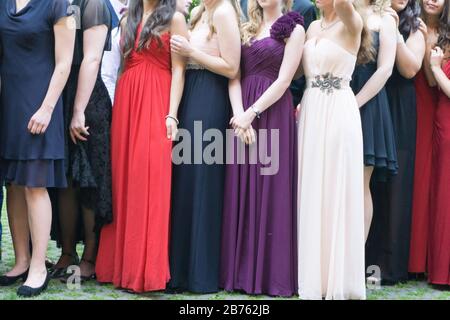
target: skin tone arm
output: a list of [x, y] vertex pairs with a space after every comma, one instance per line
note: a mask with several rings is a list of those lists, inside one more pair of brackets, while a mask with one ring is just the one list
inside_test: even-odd
[[75, 28], [73, 28], [75, 23], [73, 17], [66, 17], [61, 19], [54, 25], [55, 43], [55, 68], [49, 86], [47, 93], [41, 106], [38, 110], [32, 117], [29, 122], [28, 127], [29, 132], [33, 134], [44, 134], [50, 122], [53, 111], [64, 88], [70, 73], [73, 55], [75, 38]]
[[395, 61], [396, 45], [396, 31], [397, 29], [395, 21], [390, 15], [384, 15], [382, 19], [380, 27], [380, 45], [377, 63], [377, 70], [371, 77], [357, 95], [356, 97], [359, 107], [361, 107], [367, 103], [371, 99], [382, 89], [391, 75]]
[[185, 57], [190, 58], [210, 71], [221, 75], [231, 79], [235, 78], [239, 69], [241, 51], [240, 48], [240, 33], [237, 19], [233, 20], [229, 17], [235, 17], [235, 12], [230, 3], [225, 3], [215, 10], [213, 21], [218, 38], [220, 51], [220, 57], [215, 57], [203, 52], [197, 48], [192, 47], [186, 37], [178, 36], [172, 36], [171, 41], [171, 46], [173, 51]]
[[77, 140], [86, 141], [89, 134], [88, 131], [89, 127], [85, 127], [85, 110], [88, 104], [95, 85], [102, 58], [104, 46], [107, 37], [108, 29], [106, 25], [99, 25], [88, 29], [83, 32], [83, 61], [82, 61], [79, 73], [77, 91], [75, 99], [72, 121], [70, 127], [70, 134], [72, 141], [76, 144]]
[[434, 88], [437, 84], [430, 66], [431, 64], [430, 58], [432, 49], [433, 49], [437, 42], [437, 34], [433, 33], [430, 31], [428, 31], [426, 26], [421, 20], [421, 28], [423, 34], [426, 35], [425, 39], [426, 43], [426, 47], [423, 65], [424, 72], [429, 86]]
[[[168, 117], [166, 118], [167, 138], [173, 141], [176, 138], [178, 130], [176, 120], [179, 106], [184, 88], [186, 60], [183, 56], [173, 51], [171, 52], [172, 67], [172, 76], [170, 96], [170, 103]], [[187, 38], [188, 34], [187, 27], [184, 16], [180, 13], [176, 12], [172, 20], [171, 27], [171, 35]]]
[[449, 79], [441, 68], [443, 59], [444, 59], [444, 55], [442, 49], [438, 47], [437, 47], [431, 51], [431, 57], [430, 59], [431, 69], [435, 78], [437, 83], [442, 91], [444, 92], [446, 96], [450, 98], [450, 79]]
[[[289, 87], [295, 73], [301, 60], [305, 36], [305, 32], [302, 26], [298, 24], [287, 41], [284, 55], [278, 78], [274, 82], [254, 104], [253, 107], [258, 111], [262, 113], [279, 100]], [[249, 108], [244, 112], [232, 118], [230, 122], [234, 129], [238, 129], [245, 130], [249, 128], [256, 115], [253, 109]]]

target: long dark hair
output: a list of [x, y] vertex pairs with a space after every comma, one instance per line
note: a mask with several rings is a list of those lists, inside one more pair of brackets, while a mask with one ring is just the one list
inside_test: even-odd
[[398, 12], [399, 20], [399, 31], [404, 35], [409, 35], [410, 31], [415, 32], [419, 29], [420, 22], [419, 20], [421, 11], [420, 6], [416, 0], [409, 0], [407, 6], [402, 11]]
[[[176, 0], [156, 0], [158, 4], [142, 28], [137, 48], [138, 51], [145, 49], [149, 41], [153, 38], [157, 39], [160, 45], [162, 44], [160, 36], [163, 31], [167, 30], [176, 11]], [[143, 0], [131, 0], [129, 6], [126, 16], [126, 24], [122, 30], [123, 40], [122, 47], [124, 59], [126, 59], [134, 49], [138, 27], [142, 20], [143, 14]]]
[[449, 48], [450, 44], [450, 0], [445, 0], [443, 12], [442, 13], [440, 19], [439, 31], [438, 46], [441, 47], [444, 51]]

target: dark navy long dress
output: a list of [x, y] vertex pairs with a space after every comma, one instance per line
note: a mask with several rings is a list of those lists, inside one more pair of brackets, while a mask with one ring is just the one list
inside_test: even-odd
[[61, 99], [56, 103], [47, 131], [41, 135], [32, 135], [27, 128], [30, 119], [41, 106], [47, 93], [55, 66], [55, 49], [54, 26], [61, 18], [67, 16], [69, 3], [67, 0], [31, 0], [23, 9], [16, 11], [16, 0], [1, 0], [0, 5], [0, 46], [2, 50], [0, 63], [2, 84], [0, 100], [0, 135], [2, 139], [0, 145], [1, 172], [7, 183], [31, 187], [66, 187], [66, 180], [64, 170], [64, 143], [63, 112]]

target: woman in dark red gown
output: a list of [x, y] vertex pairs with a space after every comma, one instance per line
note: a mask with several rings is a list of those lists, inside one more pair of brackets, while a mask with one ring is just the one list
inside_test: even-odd
[[[440, 89], [438, 106], [436, 111], [433, 141], [432, 188], [431, 186], [430, 209], [431, 214], [429, 235], [428, 281], [433, 284], [442, 285], [450, 285], [450, 59], [450, 37], [449, 0], [446, 1], [442, 22], [443, 30], [440, 31], [440, 35], [438, 43], [439, 47], [431, 52], [431, 62], [433, 74]], [[441, 49], [443, 47], [447, 59], [442, 63], [444, 55]]]
[[170, 52], [170, 35], [177, 34], [187, 37], [187, 28], [184, 16], [175, 12], [176, 0], [160, 0], [158, 1], [131, 1], [128, 17], [122, 28], [123, 51], [125, 55], [125, 68], [117, 87], [113, 112], [111, 140], [112, 161], [113, 223], [102, 230], [96, 268], [98, 281], [112, 283], [117, 287], [137, 292], [164, 290], [170, 278], [169, 265], [169, 226], [171, 179], [171, 156], [172, 140], [177, 132], [177, 112], [184, 84], [185, 59]]
[[432, 141], [435, 111], [437, 107], [438, 99], [438, 90], [429, 65], [429, 61], [431, 49], [436, 45], [438, 39], [439, 25], [439, 20], [444, 8], [444, 0], [436, 2], [421, 2], [422, 16], [427, 27], [426, 48], [426, 52], [421, 71], [416, 76], [415, 82], [417, 105], [417, 122], [416, 145], [412, 218], [410, 248], [409, 265], [408, 270], [410, 273], [421, 274], [426, 273], [427, 245], [430, 211], [429, 205], [431, 178], [432, 148]]

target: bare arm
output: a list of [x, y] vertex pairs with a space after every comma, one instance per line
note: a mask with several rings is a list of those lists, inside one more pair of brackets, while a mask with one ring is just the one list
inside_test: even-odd
[[360, 37], [363, 25], [362, 17], [358, 14], [353, 5], [353, 0], [334, 0], [334, 6], [336, 13], [343, 23], [351, 37], [351, 38]]
[[191, 47], [187, 40], [179, 37], [173, 37], [171, 42], [173, 50], [179, 50], [178, 53], [192, 59], [212, 72], [222, 75], [230, 79], [236, 78], [239, 68], [241, 51], [240, 34], [237, 18], [235, 19], [235, 12], [231, 5], [223, 5], [215, 11], [213, 21], [217, 34], [219, 43], [220, 53], [219, 57], [213, 56], [203, 52], [197, 48]]
[[414, 77], [419, 71], [421, 67], [425, 52], [425, 44], [424, 37], [421, 31], [417, 30], [416, 32], [410, 34], [409, 38], [407, 39], [406, 43], [400, 40], [397, 45], [396, 58], [396, 65], [399, 72], [404, 78], [410, 79]]
[[430, 58], [432, 49], [433, 49], [437, 42], [437, 35], [433, 34], [427, 34], [427, 38], [425, 39], [426, 43], [426, 47], [423, 64], [423, 68], [428, 84], [430, 87], [434, 87], [437, 85], [436, 80], [430, 66]]
[[430, 62], [430, 68], [432, 71], [435, 79], [440, 88], [445, 94], [446, 96], [450, 98], [450, 80], [441, 68], [444, 56], [442, 49], [438, 47], [437, 47], [431, 51]]
[[55, 45], [55, 67], [49, 86], [48, 90], [40, 108], [32, 117], [28, 125], [28, 130], [33, 134], [44, 134], [50, 122], [53, 111], [60, 97], [68, 79], [70, 73], [73, 56], [75, 37], [75, 28], [72, 28], [75, 24], [73, 17], [63, 17], [54, 25]]
[[[174, 120], [177, 119], [178, 110], [181, 100], [184, 88], [186, 60], [183, 56], [173, 52], [171, 53], [172, 67], [172, 76], [170, 94], [170, 104], [168, 114], [170, 117], [166, 119], [167, 134], [167, 138], [173, 140], [176, 138], [177, 132], [177, 122]], [[186, 37], [188, 36], [188, 31], [184, 16], [177, 12], [172, 19], [171, 28], [171, 34]]]
[[81, 64], [78, 77], [77, 90], [75, 98], [73, 114], [70, 127], [70, 132], [71, 138], [74, 143], [78, 140], [86, 141], [87, 140], [85, 136], [89, 136], [88, 129], [85, 125], [85, 110], [91, 97], [97, 78], [101, 62], [108, 31], [107, 25], [99, 25], [89, 28], [83, 32], [83, 60]]
[[393, 67], [395, 63], [396, 43], [396, 24], [394, 18], [388, 15], [386, 15], [382, 18], [380, 30], [380, 44], [377, 63], [377, 69], [361, 90], [356, 97], [359, 107], [361, 107], [374, 97], [385, 85], [392, 73]]
[[[281, 98], [288, 88], [291, 82], [301, 60], [305, 36], [305, 32], [302, 26], [298, 25], [297, 26], [292, 33], [286, 44], [283, 60], [278, 77], [272, 84], [256, 102], [253, 106], [258, 112], [262, 112], [266, 110]], [[250, 126], [256, 115], [253, 108], [249, 108], [246, 112], [233, 119], [232, 120], [233, 127], [237, 128], [246, 129]]]
[[229, 96], [233, 112], [233, 116], [236, 116], [244, 112], [242, 97], [241, 78], [240, 72], [238, 72], [238, 74], [236, 78], [231, 80], [229, 80]]

